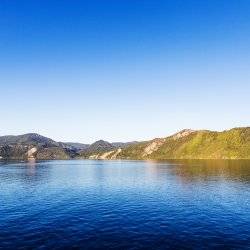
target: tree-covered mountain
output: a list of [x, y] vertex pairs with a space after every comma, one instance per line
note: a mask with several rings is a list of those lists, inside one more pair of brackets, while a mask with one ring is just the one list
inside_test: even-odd
[[68, 159], [72, 156], [74, 152], [72, 152], [70, 148], [61, 147], [59, 143], [49, 138], [33, 133], [26, 134], [17, 136], [0, 136], [0, 159], [20, 160], [24, 160], [29, 158], [32, 159]]
[[84, 158], [88, 158], [92, 155], [97, 155], [104, 152], [117, 149], [120, 147], [124, 148], [128, 145], [131, 145], [131, 143], [110, 143], [106, 141], [102, 140], [97, 141], [92, 144], [87, 144], [67, 142], [57, 142], [49, 138], [33, 133], [21, 135], [15, 136], [11, 135], [7, 136], [0, 136], [0, 159], [20, 160], [31, 159], [37, 159], [41, 160], [52, 159], [61, 159]]
[[94, 142], [95, 143], [89, 145], [88, 147], [84, 149], [79, 151], [78, 154], [79, 154], [78, 157], [81, 158], [90, 158], [90, 156], [102, 154], [102, 153], [116, 149], [116, 147], [112, 145], [112, 144], [108, 142], [103, 140], [101, 140]]
[[157, 138], [153, 140], [139, 143], [127, 147], [118, 151], [111, 151], [105, 154], [106, 158], [99, 154], [98, 158], [117, 159], [153, 159], [157, 160], [172, 159], [250, 159], [250, 127], [246, 127], [244, 128], [236, 128], [221, 132], [202, 130], [184, 130], [171, 136], [164, 138]]
[[150, 159], [154, 160], [175, 159], [250, 159], [250, 126], [243, 128], [236, 128], [220, 132], [204, 130], [184, 130], [171, 136], [163, 138], [157, 138], [149, 141], [124, 143], [112, 143], [102, 140], [97, 141], [92, 144], [68, 143], [57, 142], [49, 138], [36, 134], [28, 134], [17, 136], [4, 136], [0, 137], [0, 159], [24, 160], [29, 158], [42, 160], [49, 159], [70, 159], [74, 158], [81, 159], [132, 159], [145, 160]]
[[54, 146], [59, 146], [59, 143], [51, 139], [40, 135], [35, 133], [29, 133], [27, 134], [15, 136], [11, 135], [4, 136], [0, 136], [0, 145], [13, 144], [32, 145], [38, 145], [40, 144], [45, 145], [49, 147]]

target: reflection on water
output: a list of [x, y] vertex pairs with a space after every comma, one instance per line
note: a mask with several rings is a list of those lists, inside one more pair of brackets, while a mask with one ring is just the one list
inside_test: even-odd
[[27, 163], [27, 174], [32, 176], [36, 174], [36, 163], [35, 159], [30, 159]]
[[57, 249], [74, 247], [92, 249], [100, 248], [127, 249], [160, 249], [173, 248], [178, 249], [193, 248], [197, 249], [206, 248], [250, 249], [250, 161], [207, 160], [167, 161], [162, 162], [148, 161], [55, 161], [11, 163], [0, 162], [0, 249], [36, 248]]
[[[83, 166], [88, 171], [84, 174], [93, 180], [98, 180], [100, 181], [111, 176], [113, 178], [114, 175], [128, 175], [132, 178], [136, 178], [140, 175], [144, 174], [144, 178], [157, 178], [155, 177], [163, 178], [167, 175], [174, 175], [186, 181], [193, 181], [197, 180], [204, 181], [214, 179], [222, 179], [235, 181], [250, 182], [250, 160], [169, 160], [167, 161], [98, 161], [87, 161]], [[49, 169], [55, 170], [55, 166], [61, 167], [60, 171], [65, 171], [64, 167], [70, 165], [73, 169], [73, 174], [71, 170], [67, 173], [75, 175], [77, 171], [81, 174], [82, 170], [77, 168], [82, 165], [81, 161], [71, 161], [70, 164], [66, 162], [60, 161], [55, 162], [51, 161], [45, 162], [37, 162], [34, 160], [30, 160], [22, 163], [8, 163], [0, 162], [0, 174], [3, 179], [5, 174], [7, 178], [16, 177], [25, 179], [28, 176], [34, 176], [34, 178], [43, 178], [44, 173], [48, 179]], [[141, 164], [145, 167], [142, 173]], [[133, 169], [133, 174], [131, 177], [131, 166]], [[56, 174], [66, 174], [65, 172]], [[8, 166], [12, 168], [6, 168], [7, 166]], [[1, 168], [1, 166], [6, 169]]]
[[17, 186], [18, 188], [18, 185], [33, 185], [37, 184], [39, 185], [45, 178], [45, 180], [49, 178], [50, 171], [49, 171], [51, 166], [44, 163], [42, 165], [38, 163], [34, 160], [28, 160], [30, 161], [20, 163], [16, 162], [1, 162], [0, 165], [0, 181], [1, 179], [0, 186], [4, 189], [5, 189], [7, 184], [10, 183]]
[[[155, 170], [161, 177], [164, 173], [168, 174], [170, 173], [179, 177], [186, 181], [193, 181], [197, 180], [204, 181], [214, 179], [222, 179], [236, 181], [243, 181], [250, 182], [250, 160], [171, 160], [173, 161], [168, 161], [164, 163], [158, 162], [159, 163], [153, 166]], [[171, 167], [166, 168], [166, 163]]]

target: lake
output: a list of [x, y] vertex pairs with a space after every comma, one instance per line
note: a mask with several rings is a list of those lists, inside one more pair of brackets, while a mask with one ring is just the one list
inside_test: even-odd
[[250, 249], [250, 161], [229, 161], [225, 160], [217, 161], [171, 161], [165, 162], [143, 161], [106, 161], [74, 160], [65, 161], [21, 162], [0, 163], [0, 249], [60, 249], [64, 248], [79, 249], [220, 249]]

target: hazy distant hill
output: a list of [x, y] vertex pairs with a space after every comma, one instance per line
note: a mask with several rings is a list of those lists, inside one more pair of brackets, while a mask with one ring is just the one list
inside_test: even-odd
[[87, 144], [72, 142], [59, 142], [60, 146], [67, 148], [70, 148], [78, 150], [82, 150], [87, 148], [91, 145]]
[[90, 155], [94, 155], [102, 153], [116, 149], [116, 147], [110, 143], [106, 141], [102, 140], [98, 140], [100, 141], [97, 141], [92, 144], [91, 144], [87, 147], [79, 152], [79, 157], [81, 157], [88, 158]]
[[133, 141], [131, 142], [124, 142], [126, 143], [120, 142], [113, 142], [111, 143], [114, 147], [119, 148], [125, 148], [129, 146], [134, 145], [138, 143], [138, 141]]
[[103, 155], [99, 155], [98, 158], [117, 159], [153, 159], [157, 160], [172, 159], [250, 159], [250, 127], [244, 128], [235, 128], [227, 131], [219, 132], [203, 130], [198, 131], [190, 130], [184, 130], [171, 136], [164, 138], [159, 138], [149, 141], [139, 143], [127, 147], [119, 151], [120, 152], [115, 151], [105, 154], [105, 158]]

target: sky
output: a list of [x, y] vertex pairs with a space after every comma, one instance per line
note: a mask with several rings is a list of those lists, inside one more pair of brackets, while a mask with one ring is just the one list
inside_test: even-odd
[[217, 130], [221, 131], [229, 128], [250, 125], [250, 0], [244, 0], [174, 0], [119, 0], [61, 1], [41, 0], [33, 1], [0, 0], [0, 135], [36, 132], [56, 140], [89, 143], [99, 139], [111, 141], [124, 141], [143, 140], [167, 136], [184, 128]]

